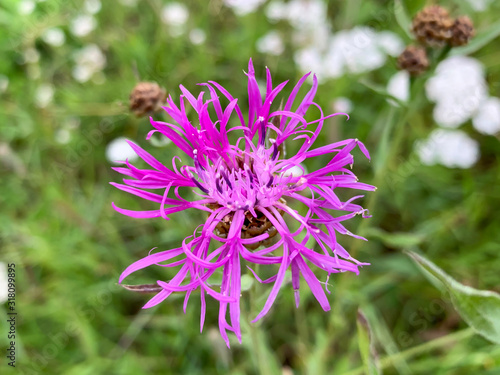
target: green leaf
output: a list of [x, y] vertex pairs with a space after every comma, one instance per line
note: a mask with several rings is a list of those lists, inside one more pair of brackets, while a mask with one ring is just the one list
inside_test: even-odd
[[398, 232], [387, 232], [377, 228], [368, 228], [363, 234], [363, 235], [381, 240], [386, 246], [394, 248], [409, 248], [413, 246], [419, 245], [424, 240], [424, 236], [419, 234]]
[[395, 0], [394, 3], [394, 12], [397, 23], [398, 23], [405, 33], [410, 39], [413, 39], [413, 35], [411, 33], [411, 19], [407, 12], [406, 8], [404, 6], [401, 1], [402, 0]]
[[250, 290], [253, 284], [254, 280], [255, 279], [248, 274], [245, 274], [241, 276], [241, 291], [246, 291]]
[[365, 367], [365, 373], [370, 375], [374, 375], [381, 374], [376, 351], [374, 346], [372, 337], [373, 337], [372, 331], [368, 321], [365, 316], [361, 309], [358, 309], [357, 324], [358, 343], [359, 349], [363, 363]]
[[500, 344], [500, 294], [491, 291], [479, 290], [462, 284], [452, 278], [441, 269], [430, 261], [422, 256], [408, 250], [407, 253], [421, 269], [426, 276], [435, 284], [441, 284], [443, 288], [447, 290], [455, 308], [460, 315], [468, 324], [472, 328], [479, 334], [485, 338], [495, 343]]
[[388, 93], [386, 89], [382, 86], [369, 81], [365, 79], [360, 79], [359, 82], [361, 84], [378, 94], [382, 96], [390, 101], [393, 101], [397, 106], [406, 108], [408, 104]]
[[453, 55], [468, 55], [473, 53], [479, 50], [495, 39], [500, 35], [500, 20], [491, 25], [488, 29], [480, 33], [469, 42], [466, 46], [455, 48], [453, 48], [450, 54]]

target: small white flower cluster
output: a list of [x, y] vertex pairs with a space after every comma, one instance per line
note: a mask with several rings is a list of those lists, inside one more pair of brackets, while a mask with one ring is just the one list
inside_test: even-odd
[[189, 13], [188, 8], [184, 4], [176, 2], [172, 2], [164, 6], [161, 14], [161, 18], [164, 23], [169, 26], [169, 31], [172, 36], [176, 37], [184, 34], [187, 21], [189, 17]]
[[[271, 22], [282, 20], [288, 21], [293, 28], [292, 41], [298, 48], [294, 57], [296, 63], [300, 70], [304, 72], [312, 71], [317, 74], [319, 80], [323, 81], [330, 78], [337, 78], [349, 73], [356, 74], [367, 72], [378, 68], [384, 65], [387, 59], [387, 55], [396, 56], [400, 54], [404, 48], [402, 40], [395, 34], [388, 31], [378, 32], [368, 27], [356, 27], [350, 30], [342, 30], [332, 34], [330, 24], [327, 18], [327, 7], [325, 2], [321, 0], [293, 0], [287, 3], [280, 1], [272, 1], [266, 9], [266, 15]], [[281, 52], [283, 43], [277, 41], [276, 34], [272, 34], [273, 40], [266, 36], [258, 42], [257, 48], [262, 52], [271, 53], [271, 47]], [[267, 42], [267, 48], [262, 47], [263, 41]]]
[[137, 160], [138, 156], [132, 148], [127, 142], [127, 139], [123, 137], [119, 137], [110, 142], [106, 147], [106, 157], [109, 162], [116, 164], [122, 164], [120, 163], [127, 160], [132, 161]]
[[436, 103], [433, 113], [435, 121], [441, 126], [447, 128], [456, 128], [474, 116], [488, 96], [488, 88], [484, 76], [484, 68], [478, 60], [464, 56], [453, 56], [441, 62], [437, 67], [434, 76], [429, 79], [426, 84], [426, 92], [428, 99]]
[[[433, 113], [434, 118], [437, 124], [444, 128], [455, 129], [472, 118], [472, 126], [481, 134], [494, 135], [500, 131], [500, 98], [490, 97], [483, 67], [478, 60], [464, 56], [453, 56], [443, 61], [438, 65], [435, 75], [426, 82], [426, 92], [428, 99], [436, 103]], [[439, 163], [449, 167], [469, 168], [479, 159], [478, 143], [459, 130], [449, 130], [445, 133], [441, 130], [435, 130], [430, 136], [426, 143], [430, 145], [435, 144], [436, 151], [423, 155], [421, 146], [417, 146], [419, 156], [424, 163]], [[436, 144], [435, 138], [443, 134], [451, 139], [451, 146]], [[459, 161], [454, 164], [449, 161], [452, 157]], [[446, 157], [442, 154], [446, 152], [450, 153]], [[434, 157], [428, 157], [431, 153]]]
[[103, 75], [99, 75], [96, 77], [96, 74], [101, 72], [101, 70], [106, 66], [106, 57], [98, 46], [94, 44], [90, 44], [77, 51], [73, 55], [73, 60], [77, 63], [72, 72], [73, 77], [78, 81], [82, 83], [87, 81], [94, 77], [98, 79], [96, 83], [101, 83], [102, 79], [104, 79]]
[[[387, 87], [387, 91], [389, 94], [403, 102], [408, 102], [410, 94], [409, 90], [410, 88], [410, 76], [407, 70], [399, 70], [396, 74], [392, 76], [388, 83]], [[391, 104], [394, 104], [393, 101], [392, 99]]]
[[233, 10], [237, 15], [242, 16], [253, 12], [262, 4], [267, 0], [223, 0], [224, 4], [228, 7], [233, 9]]
[[47, 84], [43, 84], [38, 87], [35, 93], [35, 105], [40, 108], [44, 108], [46, 107], [52, 102], [54, 94], [54, 89], [53, 85], [46, 83]]
[[[441, 164], [449, 167], [468, 168], [475, 164], [479, 157], [479, 144], [462, 131], [454, 130], [472, 118], [472, 126], [481, 134], [494, 135], [500, 131], [500, 99], [489, 95], [483, 66], [478, 60], [464, 56], [453, 56], [444, 60], [437, 66], [435, 74], [426, 83], [426, 94], [429, 100], [436, 103], [433, 112], [434, 119], [439, 126], [449, 130], [439, 129], [434, 130], [426, 141], [419, 141], [416, 145], [417, 153], [424, 164]], [[410, 77], [406, 71], [400, 71], [391, 78], [387, 87], [388, 93], [404, 102], [409, 101], [409, 83]]]
[[53, 28], [46, 29], [43, 33], [41, 37], [44, 42], [54, 47], [59, 47], [63, 45], [65, 43], [66, 37], [64, 33], [61, 29], [57, 27], [53, 27]]
[[333, 103], [333, 108], [335, 112], [347, 113], [348, 114], [352, 111], [353, 105], [352, 101], [349, 99], [345, 97], [337, 97]]
[[28, 15], [32, 13], [35, 9], [36, 8], [36, 4], [35, 1], [31, 0], [21, 0], [18, 4], [18, 10], [19, 14], [24, 15]]
[[284, 51], [284, 45], [281, 35], [276, 31], [271, 31], [258, 40], [257, 41], [256, 47], [259, 52], [277, 56], [281, 55]]
[[84, 5], [84, 12], [78, 15], [70, 21], [69, 27], [72, 34], [77, 37], [84, 37], [92, 32], [97, 26], [97, 19], [93, 16], [101, 10], [101, 4], [100, 0], [85, 0]]
[[460, 130], [442, 129], [435, 129], [426, 140], [416, 142], [415, 148], [418, 155], [423, 164], [429, 165], [440, 164], [450, 168], [469, 168], [476, 163], [479, 157], [479, 147], [478, 142], [469, 137], [466, 133]]
[[[161, 19], [164, 24], [168, 26], [168, 31], [172, 37], [178, 37], [186, 33], [188, 18], [189, 20], [189, 10], [185, 4], [178, 2], [171, 2], [164, 6], [161, 13]], [[188, 35], [190, 42], [194, 45], [200, 45], [204, 43], [206, 39], [206, 34], [204, 30], [199, 28], [195, 28], [190, 31]]]

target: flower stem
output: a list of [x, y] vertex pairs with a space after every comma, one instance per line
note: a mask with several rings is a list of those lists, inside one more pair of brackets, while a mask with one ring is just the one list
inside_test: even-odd
[[[435, 349], [469, 338], [475, 334], [474, 330], [471, 328], [467, 328], [433, 340], [427, 342], [398, 353], [384, 357], [380, 361], [380, 368], [384, 369], [388, 367], [398, 359], [406, 360], [417, 355], [422, 354]], [[348, 372], [344, 375], [352, 375], [363, 374], [366, 367], [362, 366]]]

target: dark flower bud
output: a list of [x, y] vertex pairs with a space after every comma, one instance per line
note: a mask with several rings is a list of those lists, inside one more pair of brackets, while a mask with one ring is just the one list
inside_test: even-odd
[[461, 16], [456, 19], [452, 27], [452, 36], [450, 41], [452, 46], [462, 46], [468, 44], [469, 40], [474, 36], [475, 32], [473, 23], [468, 16]]
[[130, 95], [130, 110], [134, 112], [135, 115], [139, 117], [147, 114], [151, 114], [159, 110], [166, 100], [166, 90], [159, 87], [159, 85], [153, 82], [140, 82], [135, 86]]
[[415, 76], [420, 74], [428, 69], [429, 65], [429, 61], [427, 57], [426, 50], [422, 47], [411, 45], [406, 47], [399, 57], [397, 61], [399, 69], [408, 71], [411, 75]]

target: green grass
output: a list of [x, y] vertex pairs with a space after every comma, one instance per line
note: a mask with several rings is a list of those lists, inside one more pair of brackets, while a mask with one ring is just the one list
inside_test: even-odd
[[[301, 77], [294, 64], [291, 40], [281, 58], [257, 53], [254, 42], [274, 27], [286, 34], [291, 30], [287, 23], [270, 24], [261, 11], [239, 19], [217, 1], [186, 0], [190, 13], [187, 30], [198, 27], [207, 31], [207, 42], [195, 47], [183, 36], [172, 39], [158, 15], [164, 2], [157, 0], [142, 1], [137, 8], [127, 8], [116, 2], [103, 1], [96, 31], [80, 39], [68, 33], [69, 22], [81, 9], [79, 2], [45, 1], [30, 16], [18, 15], [16, 1], [6, 0], [0, 7], [0, 42], [0, 74], [9, 77], [8, 90], [0, 95], [0, 166], [0, 261], [17, 264], [17, 368], [11, 372], [2, 353], [0, 361], [1, 374], [279, 374], [289, 368], [296, 374], [363, 374], [356, 329], [357, 310], [361, 306], [373, 330], [373, 341], [386, 374], [500, 374], [499, 347], [474, 334], [436, 287], [428, 282], [401, 249], [417, 249], [459, 281], [480, 289], [500, 291], [498, 245], [500, 241], [500, 150], [498, 137], [478, 135], [467, 122], [462, 128], [480, 142], [481, 159], [474, 168], [463, 170], [421, 165], [411, 149], [414, 141], [425, 137], [436, 126], [432, 118], [432, 105], [425, 100], [415, 101], [413, 110], [391, 108], [383, 96], [377, 95], [359, 81], [367, 80], [383, 86], [396, 70], [392, 59], [381, 69], [359, 76], [347, 75], [320, 85], [317, 102], [328, 112], [335, 96], [351, 98], [355, 106], [350, 121], [336, 120], [326, 125], [321, 143], [331, 141], [333, 137], [356, 137], [365, 142], [374, 160], [369, 164], [358, 152], [354, 170], [361, 181], [379, 186], [363, 200], [374, 217], [363, 222], [351, 221], [349, 229], [369, 238], [369, 243], [342, 237], [341, 242], [356, 258], [372, 263], [358, 275], [341, 274], [330, 277], [332, 312], [324, 313], [310, 292], [303, 287], [301, 306], [295, 310], [291, 282], [284, 286], [270, 314], [258, 324], [248, 324], [264, 302], [271, 286], [265, 285], [243, 294], [243, 345], [233, 340], [229, 351], [217, 333], [218, 305], [209, 301], [204, 333], [199, 333], [199, 301], [194, 295], [185, 316], [182, 312], [183, 295], [174, 295], [153, 310], [140, 309], [149, 296], [131, 294], [116, 284], [122, 270], [156, 246], [163, 250], [175, 247], [204, 217], [192, 212], [175, 214], [172, 220], [137, 220], [117, 214], [111, 207], [112, 200], [122, 207], [150, 209], [154, 206], [114, 189], [107, 182], [121, 180], [105, 159], [105, 145], [118, 136], [130, 137], [144, 147], [149, 120], [136, 118], [128, 112], [128, 95], [138, 79], [158, 81], [174, 98], [180, 94], [179, 83], [196, 92], [195, 83], [216, 80], [238, 97], [245, 98], [246, 82], [242, 71], [252, 56], [258, 75], [264, 79], [264, 66], [270, 67], [275, 82]], [[365, 24], [404, 35], [393, 14], [392, 1], [329, 1], [329, 19], [334, 30]], [[73, 51], [93, 42], [106, 54], [105, 83], [78, 83], [71, 77]], [[499, 40], [495, 39], [472, 55], [485, 63], [491, 95], [500, 96]], [[490, 12], [472, 13], [465, 1], [442, 1], [455, 12], [470, 13], [479, 31], [488, 29], [500, 16], [497, 3]], [[66, 44], [55, 49], [38, 38], [48, 26], [60, 26], [66, 33]], [[36, 107], [33, 94], [43, 82], [54, 85], [54, 101], [45, 108]], [[136, 283], [170, 279], [172, 270], [150, 268], [129, 280]], [[22, 64], [23, 52], [34, 47], [41, 53], [38, 63]], [[0, 306], [2, 350], [7, 343], [6, 333], [7, 305]], [[70, 129], [71, 141], [62, 145], [54, 140], [59, 129]], [[170, 146], [151, 151], [169, 161], [177, 151]], [[412, 15], [426, 2], [404, 2]], [[319, 160], [307, 166], [311, 172], [326, 160]], [[386, 144], [383, 139], [384, 129], [391, 126]]]

